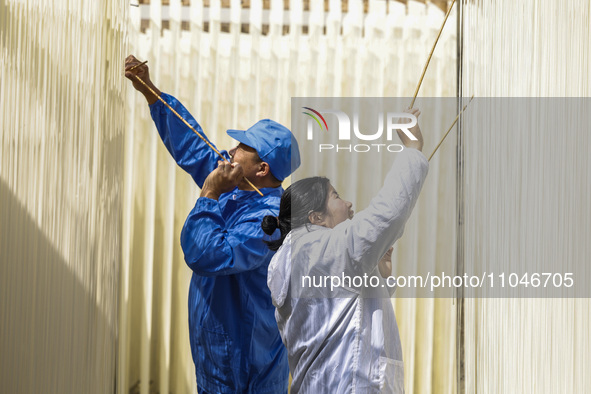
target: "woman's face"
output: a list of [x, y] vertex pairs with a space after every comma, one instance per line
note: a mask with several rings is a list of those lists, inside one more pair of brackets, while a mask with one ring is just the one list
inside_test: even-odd
[[340, 223], [352, 218], [354, 214], [351, 202], [341, 199], [332, 185], [329, 185], [329, 192], [326, 207], [326, 211], [322, 213], [314, 212], [310, 215], [311, 222], [329, 228], [333, 228]]

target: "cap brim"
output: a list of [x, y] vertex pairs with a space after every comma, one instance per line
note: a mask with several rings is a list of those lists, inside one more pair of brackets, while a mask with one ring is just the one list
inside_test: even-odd
[[250, 147], [255, 148], [252, 144], [252, 143], [248, 138], [245, 131], [243, 130], [239, 130], [229, 129], [228, 131], [227, 129], [227, 134], [232, 138]]

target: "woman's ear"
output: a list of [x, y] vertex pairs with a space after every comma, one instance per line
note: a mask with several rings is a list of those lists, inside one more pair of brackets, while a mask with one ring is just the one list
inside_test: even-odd
[[321, 213], [314, 211], [308, 215], [308, 218], [311, 224], [319, 225], [323, 225], [324, 221], [324, 219], [322, 213]]

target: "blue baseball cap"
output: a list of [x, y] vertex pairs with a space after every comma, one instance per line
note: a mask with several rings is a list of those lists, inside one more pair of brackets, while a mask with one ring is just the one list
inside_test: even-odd
[[281, 182], [300, 166], [301, 162], [298, 144], [295, 138], [288, 128], [270, 119], [265, 119], [259, 121], [247, 130], [227, 130], [227, 134], [234, 139], [256, 150], [261, 160], [269, 164], [271, 173]]

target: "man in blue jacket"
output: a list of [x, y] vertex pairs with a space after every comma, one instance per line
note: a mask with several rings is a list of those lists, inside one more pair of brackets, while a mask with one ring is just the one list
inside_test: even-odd
[[[161, 139], [177, 164], [190, 174], [201, 189], [201, 194], [185, 222], [181, 235], [181, 243], [186, 262], [193, 272], [189, 293], [189, 318], [190, 340], [199, 393], [287, 393], [289, 371], [286, 352], [279, 334], [267, 282], [267, 270], [272, 254], [263, 242], [262, 218], [267, 215], [278, 215], [280, 198], [283, 192], [281, 181], [300, 165], [300, 158], [297, 143], [288, 129], [272, 120], [261, 120], [246, 131], [232, 130], [226, 132], [240, 143], [228, 152], [220, 151], [232, 164], [221, 161], [218, 155], [181, 121], [151, 92], [134, 78], [139, 77], [196, 129], [204, 137], [203, 130], [181, 103], [171, 96], [160, 92], [150, 81], [148, 67], [144, 65], [128, 71], [140, 62], [130, 55], [126, 60], [126, 75], [146, 98]], [[262, 197], [243, 180], [247, 178], [263, 193]]]

